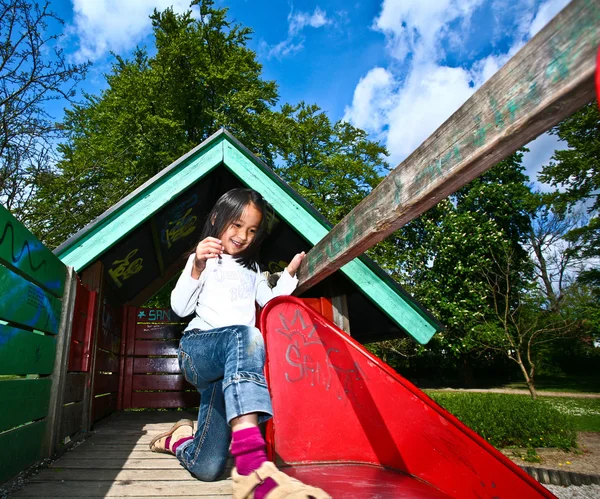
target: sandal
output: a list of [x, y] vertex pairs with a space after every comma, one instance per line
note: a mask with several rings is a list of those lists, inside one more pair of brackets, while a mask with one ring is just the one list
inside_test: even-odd
[[[189, 419], [182, 419], [173, 425], [171, 429], [156, 436], [152, 439], [149, 445], [151, 451], [154, 452], [174, 454], [165, 444], [166, 442], [166, 437], [172, 437], [171, 443], [174, 443], [181, 438], [193, 435], [193, 421]], [[185, 428], [184, 427], [189, 425], [190, 429]], [[177, 437], [175, 437], [175, 433], [179, 433]], [[164, 442], [160, 440], [164, 438]]]
[[235, 468], [232, 471], [233, 499], [254, 499], [254, 490], [267, 479], [270, 478], [276, 482], [277, 486], [267, 494], [266, 499], [332, 499], [331, 496], [321, 489], [307, 485], [289, 476], [277, 469], [273, 462], [265, 461], [260, 468], [249, 475], [240, 475]]

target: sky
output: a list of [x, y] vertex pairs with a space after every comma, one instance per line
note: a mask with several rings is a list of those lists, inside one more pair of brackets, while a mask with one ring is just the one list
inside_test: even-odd
[[[395, 167], [413, 151], [515, 53], [567, 4], [568, 0], [318, 0], [287, 1], [273, 0], [215, 0], [215, 6], [229, 8], [229, 18], [255, 31], [249, 43], [263, 66], [263, 77], [278, 82], [281, 104], [303, 101], [319, 105], [333, 121], [343, 119], [368, 132], [371, 139], [381, 142], [390, 151], [389, 163]], [[146, 46], [151, 53], [153, 45], [149, 16], [154, 8], [161, 10], [171, 6], [178, 12], [189, 10], [189, 0], [51, 0], [51, 6], [65, 21], [62, 45], [70, 62], [92, 61], [93, 66], [82, 88], [97, 95], [105, 86], [103, 75], [114, 59], [110, 52], [126, 57], [137, 46]], [[542, 165], [547, 163], [555, 149], [565, 147], [553, 136], [544, 134], [528, 145], [531, 152], [524, 157], [524, 164], [532, 181]], [[545, 191], [549, 188], [536, 182], [537, 187]]]

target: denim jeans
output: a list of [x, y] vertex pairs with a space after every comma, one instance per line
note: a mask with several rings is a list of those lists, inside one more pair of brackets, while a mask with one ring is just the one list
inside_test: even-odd
[[204, 331], [196, 329], [186, 332], [180, 342], [178, 355], [180, 368], [186, 380], [197, 388], [201, 395], [197, 428], [193, 439], [177, 448], [177, 457], [183, 465], [187, 469], [197, 478], [204, 481], [212, 481], [222, 474], [226, 465], [231, 437], [230, 420], [245, 414], [258, 413], [260, 423], [268, 420], [272, 415], [272, 408], [264, 373], [265, 351], [263, 337], [257, 328], [239, 325], [225, 327]]

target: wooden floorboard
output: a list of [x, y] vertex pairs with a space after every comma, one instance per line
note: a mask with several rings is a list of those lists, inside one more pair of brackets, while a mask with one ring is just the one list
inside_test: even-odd
[[[120, 497], [135, 498], [178, 497], [205, 499], [231, 497], [231, 481], [227, 478], [209, 483], [196, 480], [172, 455], [151, 453], [148, 445], [153, 436], [169, 429], [173, 423], [182, 418], [195, 419], [195, 415], [178, 411], [162, 412], [126, 412], [116, 413], [100, 424], [91, 437], [54, 462], [47, 468], [29, 480], [21, 489], [10, 496], [24, 498], [90, 498], [101, 497], [116, 498]], [[230, 468], [224, 476], [229, 475]]]

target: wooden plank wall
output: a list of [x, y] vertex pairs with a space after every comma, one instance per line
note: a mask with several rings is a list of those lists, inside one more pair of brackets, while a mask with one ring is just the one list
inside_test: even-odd
[[119, 408], [165, 408], [196, 407], [199, 403], [199, 396], [195, 388], [186, 382], [180, 372], [177, 357], [177, 351], [182, 332], [187, 322], [183, 322], [168, 309], [155, 309], [127, 307], [126, 312], [126, 332], [122, 344], [123, 363], [122, 378], [122, 395]]
[[89, 393], [86, 389], [91, 383], [90, 367], [91, 363], [91, 353], [94, 327], [94, 319], [96, 315], [97, 293], [89, 290], [78, 280], [73, 317], [69, 353], [68, 371], [65, 377], [63, 397], [61, 409], [62, 413], [59, 421], [58, 440], [60, 444], [65, 444], [72, 439], [81, 431], [87, 431], [87, 423], [85, 416]]
[[9, 479], [44, 456], [47, 433], [51, 430], [50, 417], [56, 355], [58, 334], [61, 326], [62, 297], [65, 289], [66, 269], [64, 264], [4, 208], [0, 206], [0, 401], [0, 449], [0, 483]]
[[117, 409], [119, 389], [120, 355], [122, 323], [122, 308], [117, 298], [110, 291], [105, 285], [100, 304], [100, 323], [98, 324], [93, 378], [92, 403], [92, 422], [98, 421]]

